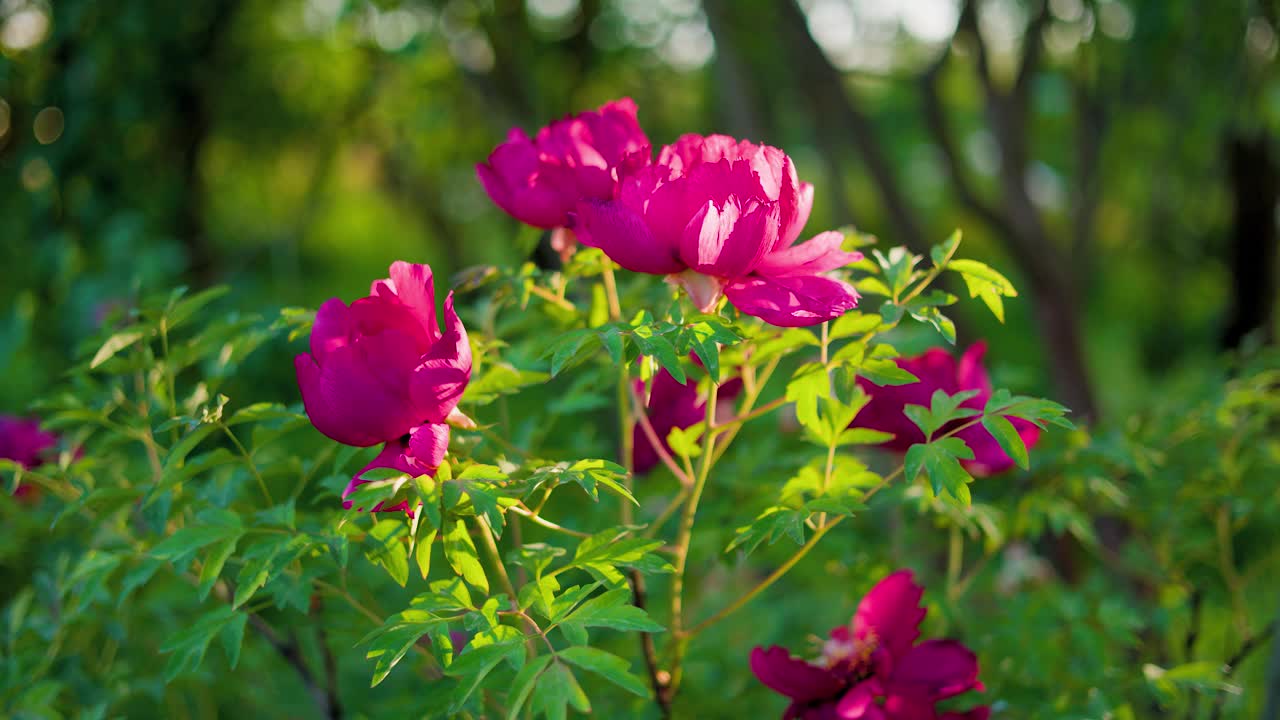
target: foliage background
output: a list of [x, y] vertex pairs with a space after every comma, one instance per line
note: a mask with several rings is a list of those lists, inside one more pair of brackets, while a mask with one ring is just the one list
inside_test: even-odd
[[[1000, 326], [974, 303], [959, 307], [961, 343], [988, 338], [998, 385], [1059, 399], [1095, 423], [1092, 436], [1050, 437], [1029, 474], [974, 490], [1002, 513], [998, 538], [976, 533], [972, 562], [992, 554], [972, 593], [952, 603], [931, 591], [933, 629], [960, 635], [978, 650], [995, 697], [1066, 717], [1099, 717], [1137, 696], [1129, 711], [1145, 717], [1162, 697], [1143, 664], [1223, 663], [1265, 628], [1280, 601], [1262, 579], [1275, 570], [1275, 433], [1275, 379], [1245, 383], [1250, 400], [1232, 405], [1228, 352], [1250, 355], [1276, 335], [1277, 55], [1280, 8], [1264, 0], [1215, 3], [1211, 13], [1192, 0], [987, 0], [974, 9], [951, 0], [805, 0], [799, 3], [714, 0], [420, 0], [194, 0], [188, 3], [6, 0], [0, 14], [0, 411], [22, 412], [56, 385], [109, 309], [178, 284], [232, 286], [218, 312], [261, 312], [356, 295], [395, 258], [430, 263], [440, 278], [479, 263], [513, 264], [533, 254], [537, 238], [494, 209], [472, 170], [513, 124], [532, 129], [562, 114], [630, 94], [656, 145], [689, 131], [745, 135], [786, 148], [818, 191], [811, 229], [851, 223], [892, 243], [923, 247], [961, 226], [968, 251], [1006, 271], [1024, 293]], [[905, 507], [862, 519], [839, 547], [806, 561], [786, 588], [755, 605], [756, 621], [724, 626], [705, 645], [742, 648], [819, 633], [842, 620], [877, 575], [905, 562], [943, 585], [947, 531], [914, 534], [917, 525], [944, 521]], [[196, 718], [252, 707], [252, 714], [304, 716], [313, 711], [303, 685], [268, 651], [249, 653], [234, 674], [213, 660], [199, 678], [135, 702]], [[234, 398], [297, 402], [284, 343], [249, 356], [223, 391]], [[414, 704], [412, 674], [370, 693], [362, 656], [338, 653], [344, 703], [379, 718]], [[774, 701], [746, 673], [745, 658], [703, 650], [689, 670], [721, 696], [757, 706]], [[60, 548], [30, 527], [0, 543], [4, 577], [0, 603], [58, 554]], [[730, 458], [744, 476], [770, 472], [771, 444], [762, 440]], [[557, 447], [567, 453], [612, 441], [561, 419]], [[1264, 677], [1266, 649], [1251, 653], [1227, 681], [1257, 690]], [[729, 561], [705, 567], [730, 590], [753, 572]], [[1218, 516], [1224, 507], [1238, 574], [1222, 567]], [[177, 627], [186, 603], [160, 595], [146, 601]], [[335, 619], [333, 647], [346, 648], [364, 632]], [[1261, 694], [1248, 692], [1225, 703], [1228, 713], [1261, 708]], [[1118, 516], [1132, 534], [1113, 544], [1107, 521]], [[901, 338], [907, 350], [936, 341], [922, 331]], [[689, 710], [699, 718], [723, 711], [706, 699]], [[1215, 703], [1185, 704], [1178, 708], [1207, 715]], [[1002, 576], [1026, 592], [1001, 594]], [[534, 408], [546, 399], [534, 391], [520, 400]]]

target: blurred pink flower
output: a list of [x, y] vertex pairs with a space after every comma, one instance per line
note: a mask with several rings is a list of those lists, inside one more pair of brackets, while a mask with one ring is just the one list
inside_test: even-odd
[[[921, 431], [902, 411], [909, 404], [930, 407], [933, 393], [940, 389], [950, 395], [964, 391], [977, 390], [977, 395], [961, 403], [961, 407], [981, 410], [992, 395], [992, 385], [982, 362], [987, 347], [985, 342], [980, 341], [973, 344], [958, 360], [945, 349], [933, 348], [918, 356], [897, 359], [897, 364], [917, 377], [919, 382], [896, 386], [879, 386], [862, 378], [857, 381], [872, 399], [855, 418], [850, 427], [863, 427], [891, 433], [896, 437], [882, 446], [903, 453], [914, 444], [924, 443], [926, 439]], [[975, 476], [995, 475], [1013, 467], [1015, 463], [1003, 450], [992, 435], [978, 422], [955, 434], [974, 452], [974, 459], [960, 461]], [[1041, 430], [1033, 423], [1017, 418], [1009, 418], [1028, 448], [1035, 446]], [[953, 422], [943, 427], [940, 432], [945, 432], [970, 419]]]
[[[28, 469], [39, 466], [49, 459], [50, 452], [57, 445], [57, 435], [40, 429], [39, 420], [0, 415], [0, 458], [11, 460]], [[14, 496], [26, 500], [35, 500], [39, 489], [31, 485], [19, 485], [14, 492]]]
[[396, 441], [426, 423], [444, 423], [457, 404], [471, 376], [472, 357], [465, 329], [454, 310], [452, 292], [445, 299], [445, 324], [443, 331], [437, 324], [431, 267], [398, 261], [390, 265], [390, 278], [373, 282], [369, 296], [357, 300], [349, 306], [336, 297], [325, 302], [318, 311], [310, 339], [311, 354], [299, 354], [294, 361], [306, 412], [314, 426], [328, 437], [348, 445], [367, 446]]
[[[667, 370], [661, 369], [653, 378], [645, 412], [664, 450], [671, 453], [667, 438], [673, 428], [687, 428], [706, 420], [705, 398], [699, 394], [697, 381], [690, 377], [685, 384], [679, 383]], [[660, 457], [641, 425], [637, 424], [633, 431], [633, 471], [641, 475], [651, 470], [659, 464]], [[717, 410], [732, 413], [732, 401], [742, 389], [741, 379], [733, 378], [722, 383], [719, 388]], [[637, 393], [643, 393], [645, 383], [641, 380], [634, 380], [634, 387]]]
[[629, 97], [604, 104], [596, 110], [565, 117], [539, 130], [533, 139], [517, 127], [510, 130], [507, 141], [495, 147], [487, 162], [476, 166], [477, 174], [487, 193], [498, 206], [521, 222], [544, 229], [569, 226], [569, 215], [581, 199], [609, 200], [614, 197], [619, 177], [648, 164], [650, 160], [650, 143], [637, 122], [637, 107]]
[[843, 236], [838, 232], [824, 232], [803, 243], [795, 244], [812, 208], [813, 186], [798, 181], [792, 161], [779, 149], [721, 136], [686, 135], [661, 151], [657, 162], [622, 178], [616, 200], [585, 199], [578, 204], [573, 226], [581, 243], [601, 249], [619, 265], [635, 272], [666, 275], [683, 287], [700, 310], [710, 311], [723, 295], [741, 311], [779, 326], [809, 326], [834, 318], [856, 305], [858, 294], [850, 284], [824, 274], [861, 258], [860, 253], [841, 251]]
[[937, 713], [935, 703], [971, 690], [982, 691], [977, 657], [961, 643], [949, 640], [930, 640], [917, 644], [919, 625], [927, 611], [919, 605], [924, 589], [915, 584], [911, 571], [902, 570], [885, 577], [862, 599], [850, 624], [833, 629], [818, 658], [808, 662], [794, 657], [783, 647], [755, 648], [749, 657], [752, 671], [762, 683], [792, 700], [782, 718], [789, 720], [986, 720], [990, 710], [984, 706], [961, 713]]

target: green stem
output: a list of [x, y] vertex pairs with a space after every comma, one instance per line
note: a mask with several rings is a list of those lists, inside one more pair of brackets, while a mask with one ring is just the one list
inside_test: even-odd
[[671, 610], [672, 633], [675, 639], [671, 672], [671, 686], [673, 694], [678, 687], [681, 676], [683, 655], [688, 642], [683, 626], [683, 595], [685, 575], [693, 528], [699, 503], [707, 482], [713, 462], [713, 429], [718, 395], [718, 386], [713, 380], [709, 387], [706, 405], [706, 426], [708, 430], [705, 434], [701, 467], [684, 510], [677, 538], [675, 554], [675, 570], [672, 583]]
[[262, 476], [256, 467], [251, 455], [245, 447], [230, 428], [223, 423], [219, 422], [219, 426], [232, 442], [244, 459], [246, 467], [250, 470], [266, 499], [269, 506], [274, 506], [275, 504]]

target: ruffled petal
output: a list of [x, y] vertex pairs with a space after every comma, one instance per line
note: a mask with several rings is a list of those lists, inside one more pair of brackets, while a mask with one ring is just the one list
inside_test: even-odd
[[779, 278], [751, 276], [728, 284], [725, 288], [725, 294], [733, 305], [744, 313], [758, 317], [773, 325], [781, 327], [801, 327], [814, 325], [836, 318], [857, 305], [858, 294], [852, 286], [844, 282], [820, 276], [802, 276]]
[[844, 239], [844, 234], [837, 231], [827, 231], [816, 236], [806, 242], [769, 253], [755, 266], [755, 272], [761, 275], [777, 277], [781, 276], [812, 275], [843, 267], [862, 258], [862, 254], [858, 252], [847, 252], [840, 249]]
[[676, 256], [674, 246], [666, 246], [655, 237], [642, 217], [619, 202], [584, 201], [578, 204], [573, 228], [580, 242], [585, 245], [599, 248], [609, 257], [623, 267], [634, 272], [653, 274], [665, 274], [678, 272], [685, 267]]
[[396, 261], [389, 267], [389, 277], [397, 297], [402, 303], [410, 308], [421, 323], [432, 342], [440, 337], [436, 314], [433, 275], [431, 268], [423, 264], [414, 264], [402, 261]]
[[413, 461], [413, 467], [433, 471], [440, 466], [447, 452], [450, 436], [450, 426], [442, 423], [429, 423], [413, 429], [410, 434], [407, 450]]
[[854, 616], [852, 624], [855, 638], [863, 642], [874, 642], [877, 648], [885, 651], [895, 666], [908, 652], [919, 635], [918, 626], [925, 616], [927, 610], [919, 605], [923, 595], [923, 588], [915, 583], [913, 573], [909, 570], [900, 570], [885, 577], [863, 597]]
[[774, 646], [766, 650], [759, 647], [752, 650], [750, 657], [750, 669], [762, 683], [777, 692], [799, 703], [804, 703], [833, 697], [844, 689], [844, 682], [831, 672], [791, 656], [785, 648]]
[[929, 640], [912, 648], [904, 655], [900, 657], [886, 685], [886, 695], [934, 702], [978, 688], [979, 665], [976, 655], [961, 643], [951, 640]]
[[419, 420], [442, 424], [457, 405], [471, 377], [472, 365], [472, 354], [466, 331], [455, 311], [452, 291], [446, 298], [444, 306], [445, 325], [443, 334], [413, 371], [408, 388], [412, 402], [419, 414]]

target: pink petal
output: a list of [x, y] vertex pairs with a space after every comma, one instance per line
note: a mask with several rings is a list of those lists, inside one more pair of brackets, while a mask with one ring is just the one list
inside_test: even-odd
[[784, 249], [791, 246], [797, 240], [809, 218], [814, 200], [814, 186], [809, 183], [799, 183], [794, 195], [790, 193], [790, 188], [784, 186], [782, 196], [780, 200], [783, 210], [781, 217], [781, 229], [774, 250]]
[[330, 350], [347, 345], [350, 341], [351, 327], [347, 305], [338, 298], [331, 298], [323, 303], [318, 310], [313, 324], [309, 343], [312, 354], [319, 360], [323, 360]]
[[440, 466], [447, 452], [450, 436], [450, 426], [446, 424], [429, 423], [413, 429], [410, 434], [408, 446], [408, 453], [412, 458], [415, 467], [429, 469], [433, 471]]
[[723, 243], [722, 248], [716, 263], [714, 274], [723, 277], [740, 277], [750, 273], [774, 244], [777, 237], [779, 208], [775, 203], [757, 204], [753, 209], [750, 205], [745, 215], [734, 224], [730, 233]]
[[844, 681], [826, 669], [817, 667], [797, 658], [793, 658], [785, 648], [774, 646], [766, 650], [759, 647], [752, 650], [750, 657], [750, 669], [762, 683], [775, 691], [801, 704], [832, 697], [844, 689]]
[[675, 256], [674, 247], [665, 246], [656, 239], [639, 215], [617, 202], [584, 201], [578, 204], [576, 219], [573, 228], [580, 242], [587, 246], [600, 248], [609, 257], [623, 267], [634, 272], [653, 274], [666, 274], [681, 271], [684, 266]]
[[906, 655], [919, 635], [919, 624], [925, 616], [927, 610], [919, 605], [924, 589], [915, 583], [913, 573], [908, 570], [900, 570], [887, 576], [863, 597], [853, 618], [854, 637], [864, 642], [873, 640], [878, 648], [884, 649], [895, 666]]
[[397, 261], [390, 266], [389, 273], [390, 279], [394, 285], [395, 293], [399, 300], [411, 309], [421, 322], [433, 342], [440, 337], [436, 314], [432, 268], [426, 265]]
[[307, 354], [295, 357], [295, 368], [307, 415], [320, 432], [341, 443], [357, 446], [370, 446], [399, 437], [420, 421], [413, 404], [408, 402], [409, 376], [418, 354], [408, 338], [395, 331], [388, 331], [329, 351], [322, 366]]
[[952, 640], [930, 640], [912, 648], [898, 660], [887, 684], [886, 693], [891, 696], [896, 695], [936, 702], [977, 688], [979, 668], [977, 659], [973, 652], [962, 644]]
[[835, 716], [841, 720], [878, 720], [884, 716], [876, 702], [878, 688], [874, 682], [867, 681], [859, 683], [846, 693], [837, 704], [835, 710]]
[[853, 287], [844, 282], [820, 276], [802, 276], [778, 278], [752, 276], [725, 285], [725, 293], [731, 303], [743, 313], [758, 317], [773, 325], [781, 327], [801, 327], [815, 325], [835, 318], [857, 305], [858, 295]]
[[845, 236], [837, 231], [826, 231], [803, 243], [770, 253], [763, 258], [755, 267], [755, 272], [760, 275], [775, 276], [812, 275], [836, 269], [862, 259], [862, 254], [857, 252], [845, 252], [840, 249]]
[[455, 311], [452, 291], [446, 297], [444, 308], [445, 325], [443, 334], [413, 371], [408, 389], [420, 419], [434, 423], [443, 423], [458, 403], [470, 379], [472, 367], [472, 354], [466, 331]]

